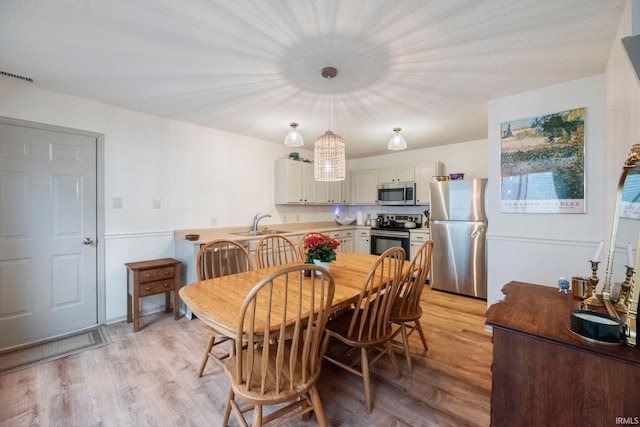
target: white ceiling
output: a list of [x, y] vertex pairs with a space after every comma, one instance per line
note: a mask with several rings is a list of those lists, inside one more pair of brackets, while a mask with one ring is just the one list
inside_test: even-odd
[[[624, 11], [626, 0], [195, 0], [1, 0], [0, 5], [0, 71], [34, 78], [34, 86], [139, 111], [279, 143], [288, 131], [290, 122], [298, 122], [307, 149], [329, 128], [329, 111], [331, 107], [331, 130], [345, 138], [349, 159], [384, 153], [394, 127], [402, 127], [410, 149], [487, 139], [487, 100], [602, 73]], [[320, 75], [324, 66], [337, 67], [338, 76], [329, 82]]]

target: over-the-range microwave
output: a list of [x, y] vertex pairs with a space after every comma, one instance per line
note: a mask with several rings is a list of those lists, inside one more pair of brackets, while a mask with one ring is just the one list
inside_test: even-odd
[[416, 205], [415, 197], [416, 187], [416, 182], [390, 182], [388, 183], [381, 183], [378, 185], [377, 196], [377, 205]]

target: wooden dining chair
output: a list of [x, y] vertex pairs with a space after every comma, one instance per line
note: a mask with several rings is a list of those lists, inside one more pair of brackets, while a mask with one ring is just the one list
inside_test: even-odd
[[[250, 255], [246, 248], [234, 241], [225, 239], [218, 239], [209, 242], [201, 247], [196, 257], [196, 274], [198, 281], [205, 280], [251, 270], [253, 266]], [[201, 363], [198, 376], [202, 377], [205, 368], [209, 359], [213, 360], [221, 366], [223, 366], [223, 360], [230, 355], [228, 351], [219, 356], [213, 353], [213, 347], [221, 344], [230, 338], [217, 334], [213, 329], [206, 327], [211, 331], [211, 336], [206, 349], [205, 355]]]
[[[314, 412], [320, 426], [326, 425], [323, 409], [316, 385], [321, 369], [324, 348], [322, 340], [326, 322], [331, 308], [335, 286], [333, 276], [320, 266], [298, 264], [284, 267], [266, 277], [256, 284], [244, 299], [238, 317], [235, 353], [228, 358], [225, 364], [225, 371], [230, 381], [230, 386], [225, 407], [223, 426], [227, 426], [232, 410], [239, 425], [247, 425], [244, 414], [253, 409], [252, 426], [260, 426], [280, 417], [286, 416], [278, 425]], [[267, 414], [263, 413], [263, 406], [279, 405], [277, 409]], [[319, 273], [305, 278], [303, 272], [307, 268]]]
[[[369, 370], [371, 365], [384, 355], [388, 354], [397, 377], [402, 376], [390, 342], [393, 331], [390, 321], [390, 314], [396, 293], [398, 284], [402, 277], [405, 252], [402, 247], [392, 247], [379, 256], [366, 278], [358, 298], [353, 307], [341, 313], [327, 322], [324, 347], [329, 345], [331, 339], [336, 339], [349, 348], [340, 355], [326, 353], [324, 357], [328, 361], [342, 368], [363, 378], [366, 408], [369, 413], [372, 409]], [[345, 361], [343, 357], [348, 355], [352, 348], [360, 349], [360, 357], [350, 361]], [[370, 359], [369, 352], [379, 352]], [[356, 369], [359, 364], [360, 370]]]
[[292, 263], [300, 260], [300, 255], [298, 250], [293, 242], [285, 236], [272, 234], [263, 236], [257, 243], [255, 254], [257, 268], [263, 268], [282, 265]]
[[[393, 334], [391, 340], [392, 344], [399, 344], [404, 351], [409, 373], [413, 372], [412, 360], [409, 348], [409, 336], [417, 329], [426, 352], [428, 347], [420, 322], [422, 314], [421, 301], [421, 296], [428, 277], [431, 265], [431, 259], [433, 248], [433, 242], [430, 240], [423, 243], [418, 249], [414, 255], [398, 287], [396, 297], [391, 310], [390, 319], [392, 323], [400, 325]], [[393, 339], [400, 333], [402, 336], [402, 343], [399, 343]]]
[[310, 231], [305, 233], [300, 237], [299, 244], [299, 248], [301, 259], [305, 260], [306, 258], [306, 251], [304, 247], [304, 243], [307, 238], [313, 236], [325, 236], [325, 234], [318, 232], [314, 231]]

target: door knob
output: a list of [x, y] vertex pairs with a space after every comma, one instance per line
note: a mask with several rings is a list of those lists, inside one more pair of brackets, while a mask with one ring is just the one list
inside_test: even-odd
[[84, 239], [83, 242], [84, 245], [90, 245], [94, 243], [93, 239], [92, 239], [88, 237]]

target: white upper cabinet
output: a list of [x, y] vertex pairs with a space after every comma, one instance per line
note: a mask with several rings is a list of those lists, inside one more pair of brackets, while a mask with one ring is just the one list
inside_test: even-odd
[[433, 177], [442, 174], [442, 163], [438, 162], [434, 162], [430, 163], [420, 163], [415, 165], [416, 195], [416, 205], [430, 205], [430, 182], [433, 182]]
[[316, 203], [316, 184], [314, 178], [313, 164], [287, 159], [277, 160], [275, 166], [275, 204], [298, 203]]
[[335, 181], [327, 182], [319, 181], [316, 183], [317, 195], [316, 199], [319, 204], [346, 204], [350, 202], [349, 179], [349, 173], [347, 173], [345, 179], [341, 181]]
[[377, 200], [377, 188], [379, 181], [379, 169], [372, 169], [368, 170], [353, 171], [353, 192], [352, 203], [357, 204], [376, 204]]
[[276, 204], [348, 204], [351, 200], [350, 196], [349, 173], [344, 181], [329, 182], [315, 181], [313, 164], [289, 159], [282, 159], [275, 162], [275, 190], [274, 192]]
[[316, 184], [314, 174], [314, 168], [313, 164], [309, 163], [301, 162], [303, 165], [303, 173], [304, 177], [303, 184], [303, 198], [305, 203], [317, 203]]
[[379, 169], [379, 183], [399, 182], [403, 182], [407, 181], [411, 182], [415, 180], [414, 165], [406, 165], [406, 166], [383, 168]]
[[332, 187], [332, 182], [317, 181], [316, 183], [317, 199], [319, 203], [330, 203], [333, 196]]
[[340, 189], [340, 195], [339, 199], [341, 204], [347, 204], [351, 203], [351, 194], [350, 187], [351, 177], [351, 173], [347, 172], [345, 178], [345, 180], [341, 181], [333, 182], [332, 190], [337, 185]]

